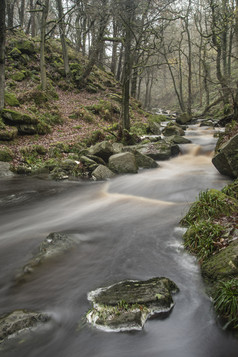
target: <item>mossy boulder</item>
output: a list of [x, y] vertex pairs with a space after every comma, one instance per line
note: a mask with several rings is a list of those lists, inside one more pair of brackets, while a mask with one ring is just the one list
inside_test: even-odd
[[210, 279], [213, 281], [238, 275], [238, 240], [234, 241], [229, 246], [224, 249], [213, 255], [206, 261], [202, 265], [202, 273], [205, 277]]
[[0, 177], [9, 177], [14, 175], [12, 171], [9, 169], [11, 168], [9, 163], [8, 162], [4, 162], [0, 161]]
[[154, 121], [150, 121], [149, 124], [149, 130], [152, 134], [156, 135], [160, 135], [161, 133], [161, 127], [160, 123]]
[[4, 342], [9, 338], [16, 337], [25, 332], [30, 332], [34, 328], [38, 326], [46, 323], [50, 320], [50, 316], [44, 313], [34, 312], [26, 310], [17, 310], [10, 313], [4, 315], [0, 317], [0, 343]]
[[183, 113], [179, 115], [176, 118], [176, 122], [179, 124], [186, 124], [190, 122], [192, 118], [191, 115], [190, 115], [187, 113]]
[[229, 141], [224, 143], [218, 150], [217, 153], [212, 160], [212, 163], [221, 174], [224, 175], [234, 178], [238, 178], [238, 134], [235, 134]]
[[109, 157], [112, 155], [113, 155], [114, 151], [113, 147], [111, 143], [107, 141], [103, 141], [103, 142], [98, 143], [95, 145], [90, 147], [88, 151], [90, 155], [94, 155], [100, 157], [106, 162], [108, 162]]
[[109, 169], [114, 172], [118, 174], [135, 173], [139, 172], [138, 171], [138, 167], [136, 161], [135, 155], [133, 153], [129, 152], [125, 152], [123, 153], [115, 154], [109, 157]]
[[180, 152], [178, 145], [167, 143], [163, 140], [161, 140], [158, 142], [145, 144], [137, 149], [141, 154], [146, 155], [150, 157], [155, 160], [167, 160], [172, 157], [178, 155]]
[[138, 330], [142, 329], [145, 322], [150, 316], [164, 314], [170, 312], [174, 304], [172, 298], [172, 294], [178, 291], [178, 288], [174, 282], [166, 278], [153, 278], [146, 281], [136, 281], [126, 280], [105, 288], [101, 288], [88, 294], [88, 300], [93, 302], [94, 307], [87, 315], [88, 322], [99, 328], [102, 328], [106, 330], [122, 331], [131, 330]]
[[10, 141], [15, 139], [18, 133], [18, 129], [16, 127], [12, 127], [6, 126], [4, 128], [0, 128], [0, 141]]
[[2, 113], [2, 117], [5, 124], [10, 125], [17, 126], [26, 124], [27, 125], [33, 125], [38, 123], [38, 120], [35, 118], [27, 114], [16, 111], [15, 111], [8, 109], [3, 109]]
[[173, 135], [168, 137], [167, 136], [166, 141], [171, 142], [175, 144], [179, 144], [177, 145], [184, 144], [188, 144], [192, 142], [188, 139], [182, 136], [177, 135]]
[[6, 162], [10, 162], [12, 161], [14, 157], [14, 153], [9, 148], [5, 147], [1, 148], [0, 146], [0, 161]]
[[104, 165], [99, 165], [92, 173], [92, 178], [97, 181], [105, 180], [113, 178], [115, 175], [109, 168]]
[[13, 107], [19, 106], [20, 104], [18, 100], [15, 95], [15, 94], [9, 92], [5, 92], [5, 104]]
[[178, 135], [181, 136], [185, 135], [185, 133], [183, 129], [179, 126], [175, 124], [171, 124], [171, 123], [167, 125], [162, 131], [163, 135], [166, 136]]
[[33, 41], [22, 39], [23, 40], [16, 41], [14, 44], [15, 48], [19, 50], [21, 53], [31, 55], [35, 53], [35, 47]]

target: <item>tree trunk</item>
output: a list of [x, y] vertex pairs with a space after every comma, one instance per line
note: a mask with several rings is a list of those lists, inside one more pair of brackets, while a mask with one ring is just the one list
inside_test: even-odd
[[[112, 55], [111, 64], [110, 68], [112, 73], [115, 75], [116, 73], [117, 57], [117, 53], [118, 43], [115, 41], [113, 41], [112, 48]], [[113, 18], [113, 38], [116, 38], [117, 36], [117, 26], [115, 18]]]
[[68, 78], [70, 75], [70, 71], [68, 54], [65, 36], [65, 25], [63, 19], [63, 15], [64, 17], [63, 11], [62, 0], [57, 0], [57, 4], [59, 19], [60, 20], [59, 25], [60, 35], [62, 50], [64, 65], [64, 69], [66, 78]]
[[0, 110], [3, 109], [4, 105], [5, 82], [5, 50], [6, 30], [5, 20], [6, 12], [6, 2], [5, 0], [1, 0], [0, 3]]
[[129, 131], [130, 129], [129, 103], [130, 93], [130, 86], [131, 68], [132, 64], [131, 53], [132, 31], [131, 30], [132, 20], [134, 13], [134, 0], [129, 1], [125, 0], [125, 4], [124, 9], [125, 10], [124, 15], [126, 20], [125, 25], [125, 34], [124, 57], [124, 68], [122, 88], [122, 128]]
[[[4, 1], [6, 4], [5, 3], [6, 9], [5, 12], [7, 9], [7, 25], [8, 29], [12, 29], [14, 25], [14, 20], [13, 22], [14, 14], [14, 10], [15, 0], [6, 0]], [[2, 3], [2, 0], [1, 1]]]
[[41, 36], [40, 55], [40, 64], [41, 82], [41, 86], [43, 91], [45, 91], [47, 88], [46, 66], [45, 61], [45, 37], [46, 31], [47, 19], [49, 8], [49, 0], [46, 0], [44, 4], [42, 6], [42, 10], [41, 29]]
[[25, 0], [21, 0], [21, 6], [20, 4], [19, 15], [20, 25], [23, 29], [24, 24], [25, 14]]

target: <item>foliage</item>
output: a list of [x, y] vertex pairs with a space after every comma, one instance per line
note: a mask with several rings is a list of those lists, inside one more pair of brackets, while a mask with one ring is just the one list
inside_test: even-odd
[[216, 288], [216, 293], [214, 297], [214, 306], [217, 313], [227, 320], [227, 327], [230, 326], [236, 328], [238, 328], [238, 279], [234, 278], [227, 281], [220, 282]]
[[224, 188], [220, 191], [227, 195], [237, 200], [238, 200], [238, 180], [237, 178], [234, 182], [224, 187]]
[[213, 189], [207, 190], [200, 193], [199, 194], [198, 200], [193, 203], [185, 217], [179, 222], [184, 226], [188, 226], [201, 219], [209, 219], [216, 218], [223, 214], [227, 214], [228, 215], [238, 209], [238, 203], [234, 200], [220, 191]]
[[184, 246], [192, 253], [198, 256], [199, 259], [203, 260], [207, 258], [218, 249], [217, 243], [221, 238], [225, 228], [218, 224], [216, 224], [210, 221], [206, 221], [202, 220], [203, 221], [195, 222], [193, 225], [192, 224], [184, 235]]
[[130, 130], [132, 134], [134, 134], [138, 136], [142, 136], [147, 134], [148, 132], [149, 127], [147, 123], [139, 122], [137, 122], [132, 125]]

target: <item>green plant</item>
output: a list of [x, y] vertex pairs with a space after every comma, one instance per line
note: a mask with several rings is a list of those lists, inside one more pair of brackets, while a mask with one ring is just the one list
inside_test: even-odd
[[238, 200], [238, 179], [236, 180], [232, 183], [224, 187], [221, 191], [222, 192], [227, 195]]
[[185, 217], [180, 222], [182, 226], [187, 226], [201, 219], [209, 219], [216, 218], [223, 214], [230, 214], [238, 209], [238, 203], [233, 199], [221, 192], [214, 189], [204, 191], [199, 194], [198, 200], [193, 203]]
[[220, 282], [217, 287], [216, 292], [214, 298], [214, 305], [215, 309], [219, 315], [223, 318], [227, 320], [227, 322], [226, 327], [231, 326], [230, 325], [235, 328], [238, 328], [238, 279], [234, 278], [227, 281]]
[[221, 225], [214, 223], [210, 221], [199, 221], [190, 226], [186, 233], [184, 235], [184, 244], [185, 248], [189, 250], [192, 253], [198, 256], [199, 259], [203, 260], [207, 258], [218, 249], [217, 242], [221, 239], [224, 229]]

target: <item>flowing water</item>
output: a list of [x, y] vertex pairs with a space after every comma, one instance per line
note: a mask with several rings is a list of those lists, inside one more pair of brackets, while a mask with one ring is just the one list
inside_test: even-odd
[[[215, 144], [212, 129], [200, 129], [195, 126], [190, 128], [186, 133], [194, 143], [180, 147], [184, 154], [171, 160], [160, 163], [160, 168], [151, 170], [142, 170], [136, 175], [127, 175], [119, 177], [105, 183], [65, 182], [55, 182], [32, 178], [15, 177], [0, 180], [0, 189], [1, 228], [0, 235], [0, 315], [16, 309], [26, 309], [44, 311], [52, 314], [52, 322], [37, 330], [15, 341], [11, 340], [6, 350], [0, 350], [0, 356], [35, 357], [206, 357], [238, 357], [238, 341], [229, 333], [223, 331], [217, 322], [209, 299], [206, 295], [199, 268], [195, 259], [184, 251], [182, 245], [182, 230], [179, 226], [179, 221], [188, 209], [189, 205], [198, 195], [199, 191], [209, 188], [222, 188], [228, 181], [218, 173], [211, 163], [211, 152]], [[173, 280], [181, 290], [174, 298], [175, 306], [168, 318], [148, 320], [142, 331], [122, 333], [105, 332], [86, 325], [84, 317], [90, 306], [86, 296], [88, 292], [102, 286], [106, 286], [125, 279], [148, 279], [157, 276], [165, 276]], [[24, 265], [41, 242], [51, 232], [63, 232], [73, 234], [79, 243], [76, 248], [47, 264], [40, 266], [25, 284], [13, 288], [13, 278], [18, 268]]]

